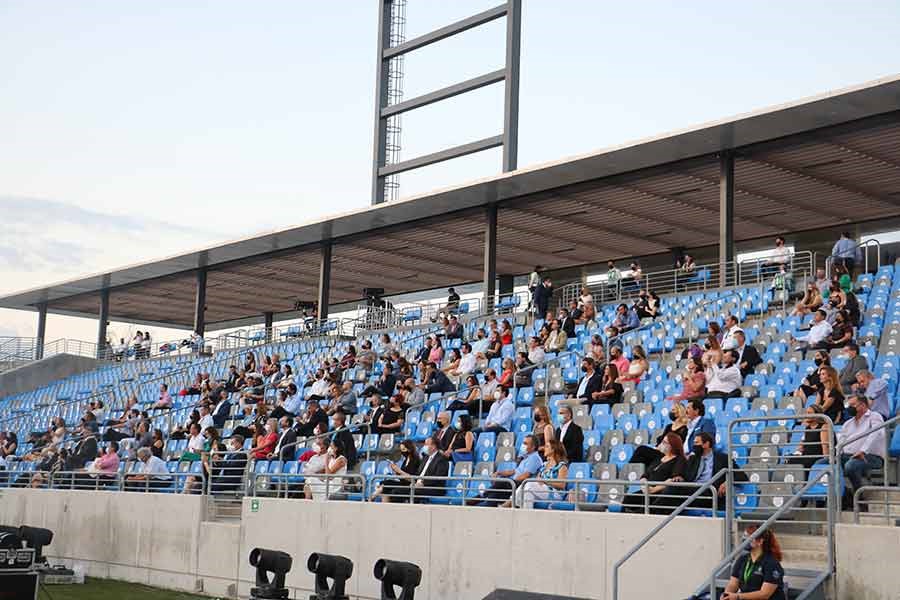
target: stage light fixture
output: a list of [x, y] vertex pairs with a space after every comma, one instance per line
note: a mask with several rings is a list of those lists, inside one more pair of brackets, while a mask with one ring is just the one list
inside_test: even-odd
[[[382, 559], [377, 560], [374, 566], [374, 576], [382, 582], [381, 600], [413, 600], [416, 587], [420, 584], [422, 572], [418, 566], [412, 563]], [[399, 586], [401, 590], [400, 596], [396, 596], [395, 586]]]
[[35, 564], [42, 565], [47, 562], [42, 553], [43, 547], [48, 545], [52, 542], [54, 535], [52, 531], [48, 529], [22, 525], [19, 529], [18, 534], [21, 539], [26, 543], [27, 547], [34, 549], [35, 553]]
[[[349, 600], [349, 596], [345, 595], [346, 582], [353, 574], [353, 561], [343, 556], [318, 553], [312, 553], [308, 559], [307, 566], [309, 571], [315, 574], [315, 593], [310, 596], [310, 600]], [[333, 583], [329, 586], [328, 579], [332, 579]]]
[[[251, 588], [251, 600], [279, 600], [288, 598], [290, 592], [285, 586], [285, 577], [292, 567], [292, 558], [290, 554], [281, 551], [255, 548], [250, 552], [249, 559], [250, 565], [256, 568], [256, 587]], [[272, 573], [272, 580], [269, 579], [269, 573]]]

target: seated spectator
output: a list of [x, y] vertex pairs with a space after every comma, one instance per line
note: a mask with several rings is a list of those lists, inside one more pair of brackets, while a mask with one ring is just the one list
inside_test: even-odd
[[466, 385], [465, 390], [461, 391], [453, 401], [447, 406], [447, 410], [453, 411], [462, 410], [467, 410], [470, 416], [480, 416], [479, 411], [479, 401], [482, 397], [482, 391], [476, 376], [470, 374], [466, 380]]
[[611, 406], [621, 402], [624, 392], [623, 386], [618, 381], [620, 378], [618, 369], [614, 363], [608, 363], [604, 369], [600, 388], [596, 391], [591, 392], [590, 398], [585, 403], [591, 406], [598, 404], [606, 404]]
[[698, 399], [692, 399], [685, 404], [685, 416], [688, 420], [685, 440], [687, 447], [692, 448], [694, 447], [696, 436], [703, 432], [708, 434], [715, 438], [716, 432], [716, 425], [713, 419], [706, 417], [705, 412], [705, 406], [702, 400]]
[[345, 456], [347, 460], [348, 468], [352, 468], [358, 463], [357, 452], [351, 429], [347, 424], [347, 417], [343, 412], [339, 411], [334, 414], [333, 418], [334, 432], [331, 436], [331, 440], [335, 440], [339, 441], [344, 449]]
[[499, 332], [495, 331], [492, 331], [489, 336], [488, 347], [484, 354], [484, 358], [488, 360], [502, 357], [502, 344]]
[[172, 407], [173, 403], [173, 399], [169, 393], [167, 384], [161, 383], [159, 391], [159, 397], [157, 401], [153, 406], [154, 409], [168, 409]]
[[286, 389], [279, 392], [279, 396], [275, 406], [269, 417], [279, 419], [286, 415], [294, 419], [301, 412], [303, 404], [303, 398], [298, 392], [295, 384], [291, 383]]
[[495, 371], [489, 368], [484, 371], [484, 381], [481, 387], [481, 394], [484, 404], [489, 408], [491, 403], [494, 402], [494, 393], [500, 385]]
[[510, 388], [514, 387], [516, 367], [515, 363], [512, 359], [506, 358], [502, 360], [502, 371], [498, 379], [498, 385], [503, 386]]
[[[281, 367], [281, 370], [272, 375], [269, 382], [269, 386], [278, 388], [279, 389], [284, 389], [295, 382], [295, 375], [290, 364], [286, 364]], [[340, 372], [339, 368], [335, 369]]]
[[209, 406], [206, 404], [201, 404], [199, 410], [200, 417], [199, 424], [202, 431], [209, 427], [214, 427], [215, 425], [210, 410]]
[[619, 379], [619, 383], [630, 382], [638, 383], [649, 370], [649, 363], [645, 352], [642, 346], [637, 345], [632, 348], [632, 359], [625, 374], [620, 375]]
[[839, 377], [842, 389], [851, 389], [857, 382], [857, 375], [861, 370], [868, 369], [868, 363], [866, 357], [860, 354], [858, 344], [854, 342], [850, 342], [844, 348], [846, 354], [847, 362], [840, 372]]
[[[567, 338], [575, 337], [575, 326], [576, 324], [575, 319], [571, 314], [569, 309], [562, 307], [559, 311], [557, 319], [559, 323], [559, 329], [566, 334]], [[552, 321], [551, 323], [551, 334], [552, 332]], [[573, 300], [571, 304], [575, 304]]]
[[892, 415], [891, 404], [889, 397], [887, 381], [881, 378], [876, 378], [873, 373], [865, 369], [863, 369], [856, 373], [856, 382], [851, 389], [857, 396], [861, 396], [867, 399], [868, 406], [873, 411], [881, 415], [884, 420], [890, 419]]
[[400, 443], [401, 460], [398, 464], [392, 461], [388, 461], [388, 465], [395, 477], [383, 480], [379, 483], [371, 497], [371, 501], [379, 500], [383, 502], [403, 502], [408, 500], [409, 490], [414, 478], [419, 472], [421, 464], [420, 455], [413, 441], [407, 439]]
[[514, 386], [517, 388], [530, 387], [532, 384], [532, 376], [534, 365], [528, 360], [528, 356], [526, 352], [518, 352], [515, 361], [514, 366], [515, 370], [514, 375]]
[[402, 398], [400, 395], [396, 394], [390, 397], [389, 403], [387, 409], [382, 412], [379, 418], [378, 425], [379, 432], [383, 434], [388, 433], [399, 434], [402, 430], [405, 418], [405, 412], [401, 404]]
[[137, 458], [140, 463], [137, 473], [126, 476], [125, 489], [132, 491], [156, 491], [166, 488], [170, 485], [172, 479], [163, 460], [153, 455], [148, 447], [142, 447], [137, 452]]
[[[152, 431], [151, 438], [150, 448], [153, 455], [159, 458], [163, 458], [163, 453], [165, 445], [165, 441], [163, 433], [161, 429], [156, 428]], [[96, 456], [96, 441], [94, 441], [95, 450], [94, 453]], [[214, 427], [210, 430], [216, 431]]]
[[788, 457], [786, 463], [793, 465], [799, 465], [803, 467], [805, 474], [805, 479], [808, 480], [808, 472], [816, 462], [829, 456], [829, 451], [831, 443], [831, 433], [830, 428], [825, 421], [814, 417], [824, 414], [821, 406], [817, 404], [811, 404], [805, 408], [806, 418], [802, 420], [803, 432], [803, 438], [792, 456]]
[[204, 469], [208, 474], [210, 490], [215, 493], [237, 492], [241, 488], [248, 459], [247, 455], [243, 450], [244, 438], [238, 433], [229, 438], [226, 448], [228, 452], [224, 455], [214, 454], [204, 454]]
[[193, 424], [199, 424], [200, 418], [200, 412], [195, 408], [190, 414], [186, 422], [174, 428], [170, 433], [170, 439], [180, 440], [181, 439], [186, 439], [190, 434], [190, 429]]
[[638, 298], [635, 302], [633, 309], [637, 315], [638, 319], [643, 319], [648, 318], [653, 319], [658, 315], [659, 307], [659, 297], [654, 293], [641, 290]]
[[557, 320], [553, 320], [550, 324], [550, 333], [544, 345], [545, 352], [552, 353], [558, 353], [566, 350], [567, 342], [568, 338], [566, 333], [560, 328], [560, 322]]
[[[494, 479], [503, 478], [512, 478], [514, 487], [517, 487], [528, 479], [533, 478], [539, 473], [543, 465], [537, 450], [537, 442], [533, 435], [526, 435], [524, 442], [524, 453], [518, 457], [515, 469], [510, 470], [496, 471], [490, 476]], [[506, 481], [494, 481], [490, 487], [483, 490], [474, 498], [467, 500], [466, 504], [470, 506], [511, 506], [510, 500], [514, 491]]]
[[585, 356], [581, 362], [581, 370], [583, 374], [576, 389], [575, 395], [576, 401], [568, 403], [578, 403], [592, 405], [601, 401], [601, 396], [594, 397], [603, 387], [603, 374], [597, 372], [595, 360], [589, 356]]
[[500, 339], [502, 345], [508, 345], [513, 343], [513, 333], [512, 328], [510, 322], [506, 319], [504, 319], [501, 324], [499, 331]]
[[353, 389], [353, 382], [347, 381], [340, 386], [334, 385], [334, 394], [332, 401], [325, 414], [332, 415], [339, 411], [345, 414], [354, 415], [357, 411], [357, 397]]
[[368, 372], [372, 370], [377, 357], [375, 353], [372, 349], [372, 345], [370, 341], [366, 340], [361, 345], [361, 350], [356, 359], [357, 364]]
[[596, 314], [596, 311], [592, 295], [587, 288], [582, 288], [577, 304], [577, 309], [580, 310], [580, 314], [576, 317], [576, 322], [579, 323], [586, 324], [595, 318]]
[[533, 420], [533, 427], [532, 434], [535, 438], [539, 453], [543, 454], [546, 443], [551, 440], [555, 439], [555, 431], [549, 411], [546, 405], [534, 407]]
[[721, 347], [718, 336], [710, 332], [704, 343], [703, 360], [704, 364], [719, 364], [723, 362], [724, 352]]
[[615, 366], [619, 375], [627, 373], [630, 366], [630, 361], [625, 356], [621, 345], [611, 344], [609, 351], [610, 357], [610, 363]]
[[849, 318], [846, 310], [838, 310], [835, 315], [831, 334], [827, 340], [827, 347], [831, 349], [840, 348], [844, 347], [853, 340], [853, 326], [849, 324]]
[[560, 425], [554, 433], [554, 438], [558, 440], [563, 444], [566, 455], [571, 462], [581, 462], [583, 458], [583, 447], [584, 437], [582, 428], [573, 420], [573, 414], [571, 406], [563, 404], [559, 406]]
[[350, 344], [346, 353], [342, 356], [340, 360], [339, 365], [342, 370], [346, 370], [354, 368], [356, 365], [356, 360], [357, 352], [355, 346], [352, 344]]
[[743, 382], [743, 378], [737, 364], [737, 354], [733, 349], [724, 353], [723, 362], [721, 367], [704, 356], [704, 366], [706, 367], [707, 397], [720, 398], [728, 398], [740, 396], [740, 388]]
[[695, 357], [687, 358], [685, 370], [682, 379], [683, 388], [681, 393], [665, 398], [671, 402], [678, 403], [695, 398], [703, 399], [705, 397], [706, 385], [706, 377], [701, 359]]
[[427, 360], [428, 362], [432, 362], [439, 365], [444, 361], [444, 351], [442, 346], [440, 337], [432, 336], [431, 339], [431, 345]]
[[452, 430], [452, 437], [447, 447], [444, 451], [444, 456], [455, 463], [462, 462], [472, 462], [474, 458], [473, 449], [474, 451], [475, 437], [473, 431], [472, 418], [468, 415], [464, 414], [459, 417], [459, 430]]
[[720, 324], [716, 321], [709, 321], [707, 324], [708, 332], [708, 336], [714, 336], [719, 348], [721, 348], [721, 344], [724, 339], [724, 333], [721, 328]]
[[800, 398], [805, 402], [810, 397], [816, 396], [821, 389], [821, 369], [825, 366], [830, 366], [830, 356], [826, 350], [819, 350], [815, 352], [814, 359], [815, 370], [802, 379], [801, 384], [793, 394]]
[[808, 333], [797, 337], [791, 336], [793, 341], [798, 342], [796, 349], [805, 353], [809, 350], [813, 350], [823, 348], [827, 348], [832, 332], [832, 327], [826, 320], [827, 315], [824, 310], [819, 309], [814, 313], [813, 322]]
[[813, 282], [809, 282], [806, 287], [803, 297], [796, 304], [791, 314], [794, 316], [804, 316], [820, 309], [824, 301], [817, 285]]
[[550, 335], [550, 324], [553, 319], [552, 314], [548, 313], [547, 317], [544, 323], [541, 327], [538, 332], [537, 337], [542, 348], [544, 347], [548, 340]]
[[[745, 482], [749, 479], [744, 472], [730, 464], [729, 458], [725, 453], [714, 451], [715, 443], [714, 434], [702, 431], [693, 436], [693, 451], [687, 459], [683, 476], [674, 476], [671, 482], [691, 482], [697, 484], [706, 484], [712, 481], [712, 488], [715, 492], [708, 491], [691, 504], [692, 509], [712, 509], [712, 494], [716, 493], [719, 498], [717, 506], [724, 507], [727, 482], [725, 474], [720, 472], [731, 467], [734, 482]], [[681, 504], [685, 498], [696, 492], [697, 488], [689, 486], [666, 486], [655, 504], [656, 509], [652, 512], [668, 512], [667, 507], [674, 508]]]
[[487, 337], [485, 330], [483, 328], [479, 328], [476, 333], [475, 340], [472, 344], [472, 351], [477, 359], [485, 360], [487, 357], [486, 353], [490, 346], [490, 341]]
[[457, 352], [459, 359], [456, 366], [448, 371], [451, 376], [458, 378], [467, 376], [475, 371], [476, 367], [476, 359], [475, 355], [472, 351], [472, 347], [467, 343], [463, 343], [461, 347], [461, 355], [456, 349], [452, 352]]
[[462, 339], [464, 335], [464, 329], [461, 323], [460, 324], [456, 315], [451, 315], [447, 324], [444, 330], [444, 336], [446, 340]]
[[5, 460], [10, 457], [15, 457], [18, 446], [18, 440], [16, 432], [10, 431], [5, 433], [5, 438], [1, 444], [0, 442], [0, 458]]
[[822, 366], [819, 373], [821, 384], [817, 394], [816, 403], [822, 407], [824, 414], [828, 416], [836, 424], [841, 423], [843, 416], [845, 398], [838, 377], [837, 372], [832, 366]]
[[391, 341], [390, 335], [386, 333], [382, 333], [380, 337], [380, 347], [378, 351], [378, 355], [380, 359], [389, 358], [390, 354], [395, 348]]
[[[324, 424], [327, 431], [328, 421], [328, 416], [321, 407], [318, 401], [310, 400], [307, 404], [307, 410], [295, 420], [295, 427], [299, 437], [308, 437], [312, 436], [315, 429], [319, 424]], [[381, 399], [376, 394], [370, 398]]]
[[687, 412], [683, 404], [674, 404], [670, 410], [669, 414], [671, 422], [667, 423], [661, 434], [656, 438], [656, 446], [643, 445], [636, 448], [629, 463], [642, 464], [647, 468], [655, 461], [663, 456], [663, 449], [662, 445], [667, 435], [671, 433], [679, 437], [682, 443], [682, 448], [688, 432], [688, 428], [691, 424], [692, 419], [687, 416]]
[[264, 433], [258, 436], [254, 445], [250, 450], [252, 457], [258, 460], [266, 460], [271, 453], [273, 452], [278, 440], [278, 428], [276, 419], [270, 418], [266, 423]]
[[539, 338], [535, 336], [530, 338], [529, 343], [527, 357], [529, 362], [536, 365], [544, 362], [545, 358], [545, 352]]
[[449, 474], [449, 460], [440, 452], [437, 439], [433, 436], [426, 439], [423, 447], [426, 457], [421, 463], [414, 486], [415, 502], [419, 503], [433, 497], [443, 497], [446, 493], [446, 480], [428, 478], [446, 478]]
[[288, 416], [282, 416], [279, 420], [280, 433], [278, 435], [276, 445], [266, 458], [273, 460], [289, 461], [294, 459], [297, 447], [297, 436], [296, 432], [293, 428], [293, 418]]
[[[750, 550], [748, 554], [743, 554], [734, 562], [731, 572], [731, 576], [720, 600], [758, 599], [763, 600], [786, 600], [784, 577], [784, 570], [781, 564], [782, 552], [774, 533], [771, 529], [767, 529], [750, 542]], [[749, 537], [756, 533], [758, 526], [750, 525], [744, 534]]]
[[343, 446], [339, 441], [333, 440], [328, 447], [326, 466], [319, 477], [305, 477], [304, 496], [308, 499], [322, 501], [342, 492], [342, 480], [341, 476], [347, 473], [348, 465]]
[[331, 383], [326, 376], [324, 369], [318, 368], [315, 373], [314, 379], [306, 384], [309, 388], [306, 395], [308, 400], [321, 400], [326, 398], [330, 387]]
[[328, 462], [328, 451], [329, 443], [321, 438], [317, 438], [312, 442], [311, 455], [303, 455], [300, 460], [303, 462], [302, 473], [305, 477], [324, 473]]
[[638, 328], [640, 325], [640, 321], [636, 311], [634, 309], [630, 309], [624, 303], [617, 305], [616, 314], [611, 326], [616, 328], [619, 334]]
[[651, 496], [649, 500], [645, 497], [643, 487], [640, 492], [629, 493], [623, 501], [623, 507], [625, 511], [638, 513], [645, 512], [645, 508], [655, 505], [660, 498], [651, 497], [662, 493], [667, 489], [667, 484], [672, 483], [675, 479], [684, 477], [687, 460], [684, 454], [683, 441], [681, 437], [675, 433], [670, 432], [665, 434], [658, 447], [659, 455], [650, 463], [641, 479], [657, 485], [648, 486], [646, 493]]
[[737, 346], [735, 336], [737, 332], [744, 332], [740, 327], [738, 318], [733, 315], [729, 315], [725, 321], [725, 327], [720, 342], [720, 346], [723, 351], [733, 349]]
[[487, 417], [484, 423], [475, 432], [480, 433], [486, 431], [490, 431], [498, 433], [511, 431], [513, 418], [515, 409], [514, 403], [508, 397], [508, 388], [499, 385], [494, 393], [494, 402], [491, 406]]
[[762, 364], [762, 360], [757, 349], [753, 346], [746, 343], [746, 335], [743, 330], [739, 330], [734, 334], [735, 346], [733, 349], [737, 354], [737, 363], [743, 377], [753, 373], [758, 365]]
[[516, 491], [516, 504], [528, 509], [533, 508], [535, 502], [551, 500], [556, 495], [564, 493], [567, 487], [568, 468], [569, 464], [564, 446], [557, 440], [549, 440], [545, 447], [545, 453], [546, 459], [537, 475], [538, 481], [529, 481], [518, 487]]
[[98, 448], [97, 437], [92, 434], [88, 434], [81, 437], [69, 455], [65, 467], [66, 471], [79, 471], [83, 470], [88, 462], [96, 459], [98, 452]]
[[593, 358], [596, 366], [602, 366], [606, 360], [604, 344], [600, 334], [593, 334], [591, 340], [588, 352], [589, 356]]
[[849, 510], [853, 508], [853, 496], [855, 491], [863, 485], [863, 479], [872, 469], [880, 469], [884, 466], [886, 442], [885, 428], [878, 429], [885, 421], [879, 413], [869, 409], [868, 403], [864, 397], [851, 396], [847, 410], [848, 419], [837, 434], [837, 439], [839, 444], [870, 431], [859, 439], [848, 443], [841, 450], [840, 459], [844, 474], [850, 485], [847, 486], [842, 501], [842, 510]]
[[437, 368], [436, 364], [432, 362], [428, 362], [426, 366], [425, 376], [425, 380], [422, 386], [423, 392], [427, 395], [434, 393], [444, 393], [454, 391], [455, 387], [445, 374]]
[[404, 403], [409, 406], [418, 406], [424, 404], [427, 398], [423, 389], [417, 386], [414, 379], [411, 377], [407, 377], [402, 384], [402, 389], [404, 396]]
[[103, 453], [95, 459], [89, 471], [93, 474], [108, 477], [113, 476], [118, 473], [120, 461], [118, 454], [119, 448], [118, 442], [109, 442]]
[[450, 349], [450, 354], [448, 360], [447, 365], [441, 368], [442, 372], [452, 375], [458, 371], [459, 365], [461, 361], [462, 355], [459, 349]]
[[[363, 423], [360, 431], [371, 434], [381, 434], [378, 424], [382, 414], [386, 408], [382, 401], [381, 397], [377, 392], [369, 397], [369, 406], [370, 410], [363, 415]], [[327, 416], [326, 423], [327, 425]]]

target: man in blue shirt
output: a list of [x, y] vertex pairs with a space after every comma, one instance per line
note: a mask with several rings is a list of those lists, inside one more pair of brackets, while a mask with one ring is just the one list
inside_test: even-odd
[[508, 399], [508, 389], [504, 386], [498, 386], [493, 393], [493, 397], [494, 401], [490, 408], [489, 412], [482, 427], [475, 430], [476, 433], [487, 432], [501, 433], [510, 431], [512, 427], [512, 421], [515, 409], [513, 402]]
[[[525, 480], [536, 477], [543, 465], [541, 458], [537, 451], [537, 442], [533, 435], [527, 435], [524, 441], [524, 453], [519, 457], [517, 466], [513, 469], [499, 470], [492, 474], [492, 478], [512, 478], [514, 487], [522, 485]], [[494, 481], [491, 487], [482, 491], [478, 497], [467, 501], [467, 505], [475, 505], [488, 507], [501, 505], [507, 507], [511, 506], [511, 500], [513, 489], [508, 481]]]
[[855, 387], [858, 394], [863, 395], [867, 398], [870, 409], [880, 414], [885, 421], [892, 417], [891, 402], [888, 395], [887, 381], [881, 378], [875, 377], [873, 373], [866, 369], [862, 369], [856, 375], [857, 384]]
[[836, 265], [842, 264], [851, 276], [854, 268], [857, 255], [859, 251], [857, 242], [853, 240], [849, 232], [843, 231], [839, 240], [835, 244], [832, 251], [832, 257]]

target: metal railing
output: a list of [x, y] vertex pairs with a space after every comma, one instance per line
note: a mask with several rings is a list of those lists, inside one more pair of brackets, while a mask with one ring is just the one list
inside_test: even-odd
[[[619, 600], [619, 572], [622, 566], [654, 537], [678, 516], [685, 511], [708, 490], [712, 490], [712, 496], [716, 497], [716, 491], [711, 488], [728, 470], [723, 468], [715, 474], [711, 479], [696, 490], [679, 505], [662, 521], [658, 524], [622, 557], [614, 563], [612, 577], [612, 600]], [[726, 496], [726, 505], [730, 503], [730, 498]]]
[[[883, 460], [882, 469], [875, 469], [882, 474], [886, 473], [886, 469], [888, 465], [886, 459], [889, 455], [890, 436], [887, 434], [891, 427], [900, 424], [900, 414], [885, 421], [876, 427], [859, 433], [851, 437], [837, 440], [836, 446], [834, 452], [834, 473], [836, 477], [840, 474], [842, 450], [848, 445], [879, 431], [885, 430], [884, 441], [885, 444], [880, 455]], [[836, 495], [840, 492], [840, 488], [836, 487], [834, 489]], [[836, 496], [835, 501], [839, 503], [841, 499]]]
[[[249, 492], [252, 497], [264, 496], [269, 497], [303, 499], [324, 501], [329, 500], [346, 500], [350, 494], [356, 495], [363, 494], [367, 482], [363, 475], [354, 473], [337, 473], [331, 474], [323, 472], [306, 473], [299, 470], [294, 473], [283, 472], [279, 473], [252, 473], [250, 481]], [[305, 467], [307, 463], [299, 463]]]
[[[900, 519], [900, 510], [896, 511], [892, 511], [892, 507], [896, 507], [900, 508], [900, 487], [894, 486], [887, 486], [865, 485], [858, 488], [854, 491], [853, 502], [854, 524], [860, 524], [861, 505], [865, 505], [868, 516], [884, 517], [886, 524], [897, 523]], [[877, 504], [880, 500], [882, 508], [882, 513], [872, 513], [871, 509], [873, 504]], [[876, 492], [875, 499], [863, 499], [863, 495], [869, 492]], [[881, 494], [880, 498], [877, 494]]]

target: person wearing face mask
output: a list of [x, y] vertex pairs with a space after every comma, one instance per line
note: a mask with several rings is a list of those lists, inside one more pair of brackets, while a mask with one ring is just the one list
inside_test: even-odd
[[555, 432], [548, 408], [544, 405], [535, 407], [533, 417], [533, 428], [532, 435], [535, 437], [539, 453], [544, 457], [545, 448], [546, 444], [555, 438]]
[[511, 430], [513, 416], [515, 409], [513, 403], [508, 398], [508, 391], [507, 387], [499, 386], [494, 393], [494, 401], [490, 408], [488, 415], [484, 423], [476, 432], [479, 433], [487, 431], [498, 433], [507, 432]]
[[568, 337], [565, 331], [560, 328], [560, 322], [555, 319], [550, 324], [550, 333], [544, 345], [545, 352], [550, 353], [556, 353], [565, 351], [567, 346]]
[[496, 373], [494, 369], [489, 368], [484, 371], [484, 381], [481, 387], [481, 392], [484, 407], [489, 408], [494, 401], [494, 393], [499, 386], [499, 384]]
[[448, 450], [452, 441], [456, 431], [451, 424], [451, 413], [447, 411], [443, 411], [437, 414], [436, 421], [439, 430], [433, 434], [437, 440], [439, 450], [443, 452]]
[[379, 483], [371, 497], [370, 501], [395, 502], [408, 502], [409, 489], [413, 479], [418, 473], [421, 466], [421, 458], [413, 440], [404, 440], [400, 445], [401, 460], [398, 464], [389, 460], [388, 464], [395, 477], [383, 480]]
[[849, 483], [842, 499], [842, 510], [850, 510], [853, 506], [853, 493], [863, 485], [863, 477], [868, 475], [871, 470], [884, 467], [886, 442], [883, 416], [870, 409], [866, 398], [862, 396], [851, 396], [846, 412], [848, 417], [837, 434], [838, 444], [859, 436], [863, 436], [845, 445], [841, 450], [840, 459], [844, 474]]
[[326, 447], [326, 456], [324, 470], [320, 473], [328, 477], [306, 477], [305, 481], [304, 492], [306, 499], [321, 501], [340, 493], [342, 489], [342, 480], [340, 476], [347, 473], [347, 461], [341, 443], [335, 440]]
[[801, 384], [793, 394], [805, 401], [809, 398], [817, 395], [822, 386], [820, 378], [820, 369], [825, 366], [830, 366], [830, 356], [825, 350], [820, 350], [815, 352], [814, 359], [815, 369], [801, 380]]
[[[513, 479], [513, 485], [517, 487], [527, 480], [536, 477], [543, 465], [537, 450], [537, 441], [533, 435], [526, 435], [524, 442], [522, 455], [518, 457], [518, 462], [515, 469], [494, 472], [490, 477], [495, 478]], [[470, 506], [511, 506], [510, 499], [514, 491], [507, 481], [495, 481], [490, 488], [483, 490], [474, 498], [467, 500], [466, 504]]]
[[704, 351], [702, 359], [705, 364], [720, 364], [723, 359], [723, 352], [719, 341], [715, 335], [709, 334], [704, 343]]
[[573, 421], [573, 414], [571, 406], [559, 405], [559, 412], [561, 423], [560, 427], [555, 430], [555, 439], [559, 440], [564, 446], [566, 456], [570, 462], [582, 462], [584, 449], [584, 435], [581, 427]]
[[[677, 477], [683, 477], [687, 462], [684, 455], [683, 440], [676, 434], [671, 432], [665, 435], [659, 446], [660, 455], [649, 465], [641, 479], [656, 484], [648, 487], [646, 492], [652, 496], [660, 494], [667, 488], [666, 484], [672, 481]], [[642, 487], [641, 491], [628, 494], [623, 501], [623, 506], [626, 511], [638, 513], [645, 512], [646, 500]], [[658, 499], [650, 497], [649, 505], [655, 504]]]
[[235, 434], [227, 442], [227, 451], [226, 455], [213, 454], [209, 465], [210, 477], [209, 481], [210, 491], [215, 493], [235, 491], [241, 488], [248, 459], [243, 449], [244, 440], [243, 436]]
[[329, 439], [339, 441], [344, 450], [348, 468], [352, 469], [356, 464], [358, 460], [357, 451], [354, 443], [352, 431], [347, 426], [347, 417], [343, 412], [339, 411], [333, 415], [333, 427], [334, 431]]
[[[737, 559], [733, 565], [730, 579], [720, 600], [786, 600], [784, 576], [784, 570], [781, 565], [782, 551], [773, 531], [767, 529], [751, 540], [749, 545], [750, 551]], [[746, 538], [751, 538], [758, 530], [757, 526], [750, 526], [745, 533]]]
[[841, 370], [839, 374], [839, 379], [843, 389], [852, 389], [857, 383], [857, 375], [860, 371], [869, 369], [868, 361], [865, 356], [861, 355], [859, 351], [859, 346], [854, 342], [850, 342], [844, 348], [847, 361], [845, 365]]
[[733, 349], [724, 353], [723, 362], [721, 367], [716, 363], [707, 361], [704, 357], [704, 364], [706, 368], [707, 391], [706, 396], [716, 398], [730, 398], [739, 396], [743, 378], [737, 364], [737, 354]]
[[561, 402], [568, 404], [583, 404], [591, 406], [598, 403], [604, 403], [603, 398], [596, 394], [603, 389], [603, 375], [596, 370], [596, 364], [593, 358], [589, 357], [584, 357], [581, 362], [581, 370], [583, 375], [577, 386], [575, 394], [575, 399], [566, 399]]
[[[728, 468], [731, 462], [726, 454], [714, 450], [715, 440], [714, 434], [703, 431], [693, 437], [693, 452], [688, 457], [683, 476], [672, 477], [673, 482], [691, 482], [697, 484], [706, 484], [711, 482], [712, 491], [709, 490], [692, 503], [691, 508], [707, 509], [712, 508], [712, 492], [719, 496], [718, 507], [723, 507], [726, 491], [726, 478], [723, 470]], [[664, 513], [681, 504], [685, 497], [692, 495], [698, 488], [690, 486], [667, 486], [655, 504], [657, 508], [656, 513]], [[732, 464], [733, 482], [748, 482], [747, 474]]]
[[449, 474], [449, 462], [440, 450], [436, 437], [432, 436], [426, 439], [423, 446], [425, 457], [421, 462], [415, 485], [415, 503], [425, 503], [429, 498], [442, 497], [446, 494], [446, 480], [428, 478], [446, 478]]
[[378, 428], [381, 433], [392, 433], [396, 434], [401, 431], [405, 420], [405, 413], [401, 404], [402, 398], [398, 393], [390, 397], [388, 408], [380, 414], [378, 424]]
[[691, 420], [687, 415], [684, 406], [680, 404], [674, 404], [669, 412], [670, 423], [667, 423], [663, 431], [657, 438], [655, 447], [647, 445], [640, 446], [636, 448], [629, 462], [633, 464], [642, 464], [647, 468], [664, 455], [664, 449], [663, 445], [668, 434], [672, 433], [679, 437], [683, 447]]
[[615, 341], [619, 342], [619, 345], [612, 344], [609, 350], [610, 358], [609, 364], [613, 365], [616, 369], [616, 380], [622, 374], [627, 373], [630, 367], [630, 362], [628, 358], [624, 356], [623, 348], [619, 339]]
[[839, 348], [843, 348], [852, 341], [853, 335], [853, 328], [849, 323], [849, 318], [846, 310], [840, 310], [835, 313], [832, 325], [832, 331], [830, 336], [826, 341], [828, 348], [832, 349]]
[[696, 436], [702, 433], [705, 433], [714, 439], [716, 434], [716, 426], [715, 421], [705, 416], [705, 406], [702, 400], [696, 398], [687, 402], [685, 409], [685, 416], [688, 420], [687, 429], [685, 436], [686, 443], [688, 448], [693, 448], [696, 442]]
[[266, 460], [273, 451], [278, 441], [278, 428], [276, 419], [268, 419], [265, 426], [264, 434], [258, 437], [256, 446], [251, 448], [252, 457], [258, 460]]
[[695, 357], [689, 357], [686, 362], [686, 369], [682, 379], [683, 388], [681, 393], [673, 396], [665, 398], [674, 403], [678, 403], [695, 398], [703, 398], [705, 393], [706, 379], [701, 360]]

